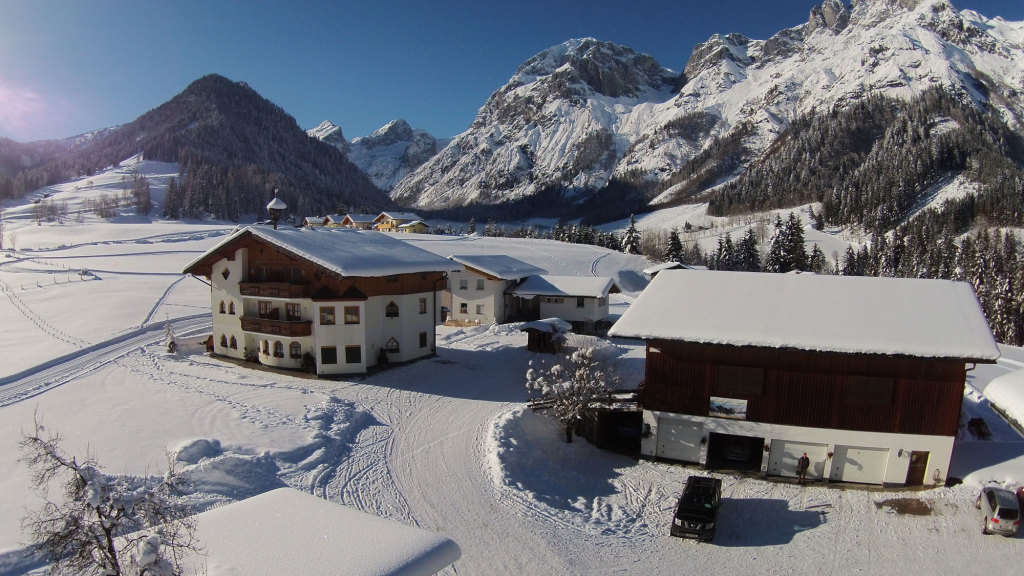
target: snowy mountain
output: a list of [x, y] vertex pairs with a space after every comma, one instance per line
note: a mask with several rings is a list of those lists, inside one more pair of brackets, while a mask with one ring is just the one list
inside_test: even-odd
[[648, 188], [646, 202], [661, 194], [660, 202], [673, 200], [672, 186], [701, 171], [687, 164], [724, 146], [743, 147], [737, 160], [686, 191], [689, 196], [732, 178], [770, 149], [798, 116], [845, 108], [874, 95], [909, 100], [937, 87], [961, 101], [990, 108], [1018, 133], [1024, 118], [1024, 25], [956, 9], [946, 0], [856, 0], [849, 5], [833, 0], [811, 8], [808, 21], [761, 41], [737, 34], [717, 35], [695, 47], [680, 76], [628, 48], [591, 39], [573, 40], [544, 51], [523, 64], [509, 82], [490, 97], [468, 130], [396, 186], [390, 194], [400, 204], [424, 209], [515, 201], [553, 187], [563, 190], [566, 198], [579, 202], [617, 181]]
[[414, 129], [404, 120], [399, 119], [388, 123], [368, 136], [357, 138], [350, 142], [345, 139], [340, 128], [329, 121], [325, 121], [315, 128], [307, 131], [308, 135], [337, 147], [382, 190], [390, 190], [403, 178], [436, 154], [439, 149], [438, 140], [424, 130]]

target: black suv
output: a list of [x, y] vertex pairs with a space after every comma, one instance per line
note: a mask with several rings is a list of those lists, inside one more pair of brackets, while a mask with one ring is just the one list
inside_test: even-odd
[[677, 505], [670, 533], [674, 536], [683, 537], [694, 537], [701, 541], [710, 541], [714, 538], [718, 513], [721, 502], [721, 480], [713, 477], [690, 476], [687, 480], [684, 489]]

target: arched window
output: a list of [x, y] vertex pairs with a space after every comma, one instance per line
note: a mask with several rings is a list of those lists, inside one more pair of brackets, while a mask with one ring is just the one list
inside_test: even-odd
[[234, 335], [230, 339], [230, 348], [233, 349], [237, 349], [237, 341]]
[[391, 301], [386, 307], [386, 317], [390, 318], [394, 318], [399, 317], [399, 307], [395, 302]]
[[275, 341], [274, 346], [274, 357], [279, 358], [284, 358], [284, 347], [281, 341]]
[[264, 339], [262, 347], [262, 353], [269, 356], [270, 354], [269, 341]]
[[219, 308], [219, 313], [224, 314], [226, 311], [226, 306], [224, 301], [220, 301]]
[[220, 346], [226, 348], [228, 344], [227, 338], [226, 335], [222, 335], [220, 341]]
[[292, 342], [290, 345], [290, 358], [300, 358], [302, 355], [302, 350], [301, 345], [297, 342]]
[[229, 305], [229, 314], [231, 315], [235, 315], [235, 306], [234, 302], [230, 302]]

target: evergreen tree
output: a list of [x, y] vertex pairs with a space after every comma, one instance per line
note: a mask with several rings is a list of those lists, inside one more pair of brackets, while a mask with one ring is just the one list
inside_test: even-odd
[[471, 218], [468, 223], [466, 231], [467, 235], [472, 235], [476, 233], [476, 225], [475, 218]]
[[799, 217], [790, 211], [785, 227], [784, 251], [786, 255], [788, 269], [783, 272], [794, 271], [809, 271], [809, 258], [806, 249], [804, 236], [803, 225]]
[[629, 220], [629, 225], [622, 239], [621, 247], [621, 251], [628, 254], [641, 254], [641, 234], [637, 229], [634, 215], [631, 214]]
[[678, 232], [678, 228], [674, 227], [670, 230], [668, 244], [664, 256], [666, 262], [675, 262], [682, 263], [684, 259], [683, 248]]
[[753, 228], [749, 228], [740, 242], [737, 255], [738, 259], [738, 266], [736, 270], [752, 272], [759, 272], [761, 268], [760, 256], [758, 248], [757, 236]]
[[780, 216], [777, 215], [767, 256], [764, 265], [764, 271], [773, 273], [788, 272], [787, 263], [785, 255], [785, 238], [783, 224]]

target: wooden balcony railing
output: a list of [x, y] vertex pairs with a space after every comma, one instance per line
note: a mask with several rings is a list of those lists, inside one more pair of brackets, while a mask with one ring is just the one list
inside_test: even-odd
[[301, 337], [310, 336], [312, 332], [312, 321], [286, 321], [247, 317], [241, 317], [241, 327], [243, 331], [250, 332], [273, 335], [278, 335], [288, 337]]
[[294, 284], [282, 282], [243, 282], [239, 284], [241, 296], [259, 297], [298, 298], [304, 298], [308, 297], [308, 286], [301, 284]]

